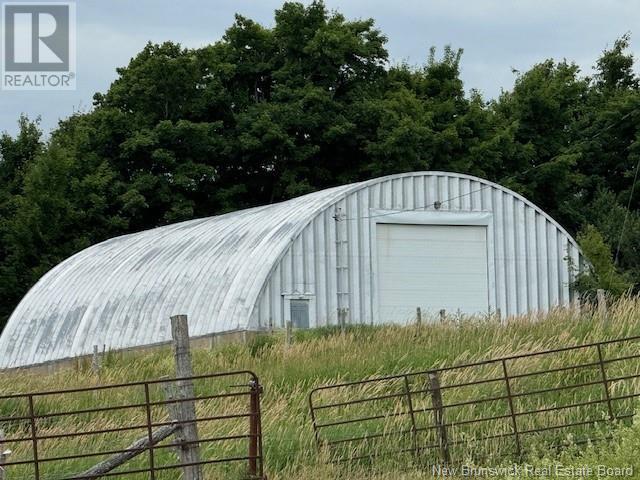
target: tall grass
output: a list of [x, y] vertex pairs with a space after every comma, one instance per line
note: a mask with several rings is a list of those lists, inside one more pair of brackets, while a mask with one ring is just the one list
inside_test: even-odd
[[[545, 315], [530, 315], [511, 319], [502, 326], [490, 318], [457, 319], [440, 324], [402, 327], [351, 327], [343, 334], [331, 328], [297, 332], [294, 345], [286, 346], [283, 335], [260, 337], [247, 345], [234, 344], [193, 352], [195, 374], [248, 369], [257, 374], [265, 388], [262, 405], [264, 442], [267, 471], [270, 479], [373, 478], [424, 478], [425, 466], [411, 458], [381, 458], [370, 463], [328, 464], [326, 452], [317, 452], [309, 417], [307, 397], [310, 390], [321, 385], [465, 363], [503, 356], [625, 337], [640, 334], [640, 300], [627, 297], [614, 304], [607, 319], [603, 319], [587, 307], [580, 311], [557, 309]], [[88, 366], [46, 376], [27, 373], [7, 373], [0, 375], [0, 391], [4, 394], [78, 387], [153, 379], [173, 374], [173, 359], [169, 349], [150, 353], [111, 353], [106, 358], [99, 379]], [[528, 461], [613, 462], [613, 452], [619, 452], [616, 460], [638, 463], [634, 456], [625, 457], [638, 427], [622, 427], [611, 443], [548, 452], [542, 438], [531, 436]], [[40, 435], [145, 424], [144, 408], [46, 419], [39, 424]], [[144, 398], [141, 389], [130, 389], [47, 397], [36, 402], [37, 413], [84, 409], [99, 406], [142, 402]], [[39, 454], [49, 457], [123, 448], [146, 432], [132, 431], [41, 442]], [[544, 359], [532, 359], [513, 365], [514, 372], [587, 362], [585, 354], [576, 351]], [[587, 380], [598, 372], [586, 372], [579, 376], [566, 372], [540, 377], [526, 387], [550, 387]], [[226, 403], [213, 401], [198, 403], [198, 414], [204, 416], [236, 411], [247, 411], [243, 399]], [[449, 422], [475, 416], [500, 415], [503, 407], [487, 403], [486, 408], [467, 406], [447, 412]], [[96, 462], [87, 459], [53, 463], [44, 467], [46, 479], [65, 473], [77, 473]], [[247, 431], [245, 420], [225, 423], [203, 423], [200, 428], [202, 437]], [[549, 421], [565, 421], [581, 417], [606, 418], [605, 406], [599, 405], [550, 415]], [[535, 405], [518, 405], [522, 408], [595, 398], [597, 392], [586, 389], [578, 399], [574, 394], [564, 397], [550, 394], [537, 399]], [[205, 457], [245, 455], [244, 444], [237, 442], [206, 447]], [[206, 467], [207, 478], [242, 478], [244, 465]], [[195, 388], [204, 395], [229, 390], [231, 385], [213, 381], [198, 381]], [[1, 426], [9, 437], [29, 434], [26, 422], [9, 422]], [[24, 402], [0, 402], [0, 415], [25, 413]], [[29, 458], [31, 451], [28, 443], [5, 446], [14, 450], [11, 459]], [[156, 464], [176, 463], [176, 456], [168, 448], [157, 451]], [[445, 382], [462, 382], [480, 374], [476, 371], [456, 371]], [[485, 458], [494, 463], [510, 460], [507, 447], [495, 446], [495, 456]], [[9, 470], [9, 480], [33, 477], [28, 467]], [[471, 392], [459, 388], [446, 399], [446, 403], [467, 399]], [[457, 457], [473, 461], [473, 446], [467, 445], [456, 450]], [[638, 353], [638, 343], [632, 343], [622, 351], [606, 351], [609, 356]], [[612, 384], [613, 392], [625, 392], [631, 388], [640, 389], [638, 383]], [[146, 465], [147, 455], [142, 455], [125, 467], [131, 470]], [[154, 421], [162, 421], [167, 415], [162, 407], [153, 410]], [[627, 363], [623, 373], [639, 372], [638, 361]], [[468, 428], [452, 432], [456, 439], [474, 434]], [[158, 479], [177, 479], [176, 471], [161, 474]], [[491, 425], [493, 431], [510, 428], [508, 423]], [[163, 391], [153, 389], [153, 400], [163, 399]], [[495, 375], [494, 366], [489, 366], [481, 375]], [[347, 429], [333, 434], [354, 434], [358, 431]], [[522, 421], [535, 425], [540, 417]], [[380, 424], [379, 428], [390, 429], [396, 425]], [[488, 395], [495, 393], [488, 387], [481, 394]], [[624, 408], [636, 408], [630, 401]], [[131, 475], [131, 479], [148, 477]]]

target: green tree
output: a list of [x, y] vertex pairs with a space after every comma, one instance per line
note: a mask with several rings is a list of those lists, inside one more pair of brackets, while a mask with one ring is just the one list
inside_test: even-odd
[[2, 292], [3, 304], [9, 307], [2, 314], [7, 314], [29, 287], [51, 268], [63, 259], [92, 244], [121, 232], [127, 223], [114, 211], [110, 200], [114, 197], [115, 177], [108, 163], [94, 156], [76, 156], [74, 151], [61, 141], [61, 136], [58, 132], [48, 144], [46, 150], [40, 153], [26, 173], [22, 190], [14, 199], [14, 210], [12, 216], [5, 219], [2, 240], [4, 255], [0, 268], [0, 292]]
[[603, 91], [610, 92], [614, 90], [620, 90], [637, 89], [640, 85], [638, 79], [633, 70], [634, 64], [634, 56], [628, 52], [631, 38], [630, 33], [627, 33], [615, 41], [613, 47], [608, 50], [604, 50], [596, 65], [597, 74], [595, 75], [596, 87]]
[[0, 325], [2, 325], [14, 306], [29, 284], [17, 286], [14, 282], [14, 269], [9, 268], [9, 257], [12, 244], [10, 237], [13, 230], [12, 220], [18, 208], [19, 199], [24, 190], [24, 178], [27, 172], [35, 163], [37, 158], [43, 151], [42, 133], [39, 127], [39, 120], [31, 121], [25, 116], [21, 116], [18, 122], [19, 130], [15, 138], [6, 133], [0, 135]]
[[585, 271], [580, 273], [577, 277], [574, 283], [574, 287], [581, 293], [587, 297], [593, 297], [597, 289], [604, 289], [609, 293], [618, 296], [626, 292], [631, 288], [632, 284], [624, 273], [619, 272], [614, 263], [610, 245], [606, 243], [601, 233], [593, 225], [587, 225], [582, 231], [578, 233], [577, 240], [581, 248], [589, 263]]
[[[385, 36], [371, 19], [349, 20], [320, 1], [308, 3], [286, 2], [276, 12], [272, 28], [238, 15], [219, 41], [193, 50], [175, 43], [149, 44], [124, 67], [106, 92], [94, 95], [94, 110], [63, 120], [45, 144], [37, 123], [21, 117], [18, 136], [0, 135], [0, 296], [3, 300], [0, 315], [5, 317], [30, 286], [51, 267], [80, 249], [110, 237], [173, 222], [286, 199], [326, 187], [398, 172], [430, 169], [470, 173], [499, 182], [527, 196], [573, 232], [591, 223], [604, 235], [604, 242], [615, 247], [617, 264], [634, 284], [640, 277], [640, 189], [633, 187], [640, 158], [640, 91], [628, 34], [617, 40], [597, 61], [595, 76], [586, 78], [572, 62], [547, 60], [516, 76], [514, 89], [487, 103], [476, 90], [466, 91], [460, 75], [462, 50], [446, 46], [439, 56], [432, 47], [423, 66], [389, 65]], [[604, 250], [591, 230], [580, 237], [603, 258]]]
[[617, 267], [628, 274], [634, 284], [640, 283], [640, 213], [636, 210], [628, 211], [615, 194], [608, 190], [599, 190], [594, 199], [583, 211], [583, 222], [592, 224], [602, 235], [606, 243], [612, 246]]
[[573, 212], [566, 209], [566, 201], [576, 195], [583, 180], [580, 172], [576, 167], [579, 156], [574, 150], [574, 144], [579, 137], [575, 129], [575, 119], [583, 115], [585, 97], [589, 88], [589, 80], [579, 77], [579, 68], [574, 64], [547, 60], [517, 77], [513, 91], [504, 93], [494, 107], [497, 114], [508, 128], [513, 129], [514, 140], [530, 150], [517, 156], [529, 164], [522, 163], [504, 183], [525, 195], [564, 224], [572, 225]]

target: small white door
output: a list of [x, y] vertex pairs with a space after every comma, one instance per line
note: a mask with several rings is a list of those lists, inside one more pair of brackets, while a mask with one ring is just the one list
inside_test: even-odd
[[407, 323], [415, 320], [417, 307], [421, 308], [424, 318], [435, 318], [443, 308], [449, 313], [479, 314], [488, 312], [487, 245], [486, 226], [380, 224], [376, 226], [379, 321], [383, 323]]

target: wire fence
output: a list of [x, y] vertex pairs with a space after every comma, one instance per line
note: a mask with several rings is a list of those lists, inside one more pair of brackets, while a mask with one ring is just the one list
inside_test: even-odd
[[407, 462], [407, 457], [430, 465], [510, 457], [519, 459], [527, 451], [543, 445], [545, 449], [583, 443], [607, 436], [607, 427], [610, 423], [632, 419], [640, 393], [640, 336], [621, 339], [511, 356], [419, 372], [388, 376], [318, 387], [309, 394], [309, 405], [317, 447], [327, 452], [330, 462], [373, 461], [380, 457]]

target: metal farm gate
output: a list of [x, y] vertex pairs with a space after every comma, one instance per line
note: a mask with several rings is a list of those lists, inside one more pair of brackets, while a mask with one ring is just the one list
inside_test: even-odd
[[72, 480], [116, 477], [131, 479], [176, 479], [183, 473], [185, 479], [224, 478], [264, 478], [260, 402], [262, 389], [256, 375], [249, 370], [196, 376], [62, 390], [0, 396], [0, 427], [3, 431], [2, 448], [5, 452], [0, 469], [7, 480]]
[[610, 422], [632, 419], [640, 393], [640, 336], [512, 356], [412, 373], [394, 375], [319, 387], [310, 392], [309, 405], [317, 446], [327, 451], [330, 462], [371, 461], [380, 457], [414, 461], [433, 465], [455, 463], [471, 459], [518, 458], [529, 448], [542, 442], [548, 447], [583, 443], [605, 436], [597, 427]]

